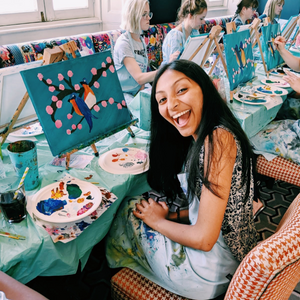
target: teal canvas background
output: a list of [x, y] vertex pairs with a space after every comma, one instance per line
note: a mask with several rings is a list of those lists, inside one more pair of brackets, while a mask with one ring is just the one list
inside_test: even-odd
[[263, 53], [266, 64], [267, 69], [268, 71], [275, 68], [284, 62], [278, 51], [274, 48], [273, 42], [276, 37], [281, 34], [280, 29], [280, 24], [268, 24], [268, 25], [261, 28], [262, 32], [261, 41]]
[[[130, 113], [127, 107], [116, 72], [110, 51], [99, 53], [96, 54], [43, 66], [21, 72], [22, 77], [50, 147], [51, 151], [54, 156], [69, 152], [74, 149], [81, 149], [101, 139], [127, 127], [135, 121], [131, 120]], [[92, 96], [93, 101], [89, 102], [85, 97], [83, 81], [91, 92], [89, 96]], [[71, 100], [71, 94], [75, 96], [77, 100]]]
[[230, 90], [235, 89], [239, 83], [246, 82], [250, 81], [255, 75], [254, 61], [253, 56], [252, 46], [250, 36], [250, 30], [245, 30], [240, 32], [232, 32], [234, 33], [224, 35], [223, 39], [224, 43], [224, 48], [230, 86]]

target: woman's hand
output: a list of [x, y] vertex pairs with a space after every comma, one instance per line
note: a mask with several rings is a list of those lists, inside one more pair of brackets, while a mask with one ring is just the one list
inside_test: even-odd
[[284, 49], [285, 49], [286, 40], [285, 38], [281, 36], [277, 36], [274, 41], [274, 43], [275, 49], [279, 51], [279, 52], [283, 50]]
[[163, 220], [167, 219], [169, 211], [169, 209], [165, 202], [156, 202], [151, 198], [149, 198], [147, 202], [147, 200], [143, 200], [138, 204], [137, 202], [136, 206], [136, 210], [133, 211], [133, 214], [138, 218], [142, 220], [150, 227], [155, 230], [156, 230], [156, 225], [162, 220]]
[[291, 88], [298, 93], [300, 93], [300, 77], [299, 77], [293, 73], [288, 71], [285, 71], [287, 75], [288, 76], [284, 76], [283, 78], [286, 82], [290, 84]]
[[177, 60], [180, 53], [180, 51], [176, 50], [178, 51], [176, 51], [170, 55], [169, 59], [169, 63], [173, 61]]

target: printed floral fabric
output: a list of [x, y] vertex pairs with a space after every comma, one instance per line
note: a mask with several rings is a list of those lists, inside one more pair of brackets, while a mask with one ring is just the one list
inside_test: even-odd
[[44, 228], [48, 233], [51, 237], [54, 243], [60, 241], [66, 243], [73, 240], [80, 235], [83, 231], [103, 214], [118, 198], [115, 195], [104, 188], [100, 188], [102, 195], [102, 200], [100, 206], [92, 213], [79, 221], [71, 222], [67, 224], [63, 224], [62, 226], [56, 225], [52, 225], [52, 226], [47, 223], [43, 224], [43, 220], [35, 220], [37, 224]]
[[[232, 181], [230, 193], [221, 229], [225, 243], [230, 249], [234, 256], [240, 261], [244, 258], [249, 251], [257, 244], [257, 234], [254, 223], [253, 218], [254, 181], [252, 177], [250, 181], [250, 193], [245, 203], [243, 199], [247, 188], [246, 182], [243, 186], [241, 186], [242, 172], [242, 155], [240, 143], [232, 132], [232, 134], [236, 142], [237, 150], [237, 154], [232, 176]], [[200, 154], [199, 165], [200, 173], [204, 174], [203, 168], [204, 162], [204, 146], [203, 146]], [[199, 177], [197, 180], [197, 197], [200, 199], [202, 187], [202, 183]], [[228, 131], [230, 131], [222, 126], [219, 127]]]
[[256, 150], [271, 153], [291, 160], [296, 163], [300, 164], [300, 120], [280, 120], [278, 121], [274, 121], [269, 124], [262, 130], [250, 139]]
[[96, 53], [105, 51], [109, 49], [111, 49], [111, 43], [108, 34], [96, 34], [92, 36], [95, 50]]

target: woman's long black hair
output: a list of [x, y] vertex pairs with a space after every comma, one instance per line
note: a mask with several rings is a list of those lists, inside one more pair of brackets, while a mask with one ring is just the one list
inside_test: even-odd
[[[181, 171], [189, 156], [188, 173], [188, 196], [195, 195], [196, 188], [195, 178], [200, 177], [204, 185], [211, 191], [216, 194], [211, 184], [208, 180], [209, 176], [209, 163], [207, 165], [207, 170], [204, 170], [204, 178], [199, 172], [199, 157], [200, 151], [206, 137], [209, 137], [209, 149], [208, 158], [210, 163], [212, 161], [213, 147], [213, 131], [216, 126], [222, 125], [230, 130], [237, 138], [240, 142], [243, 157], [242, 162], [242, 186], [247, 179], [247, 188], [245, 199], [248, 197], [250, 188], [251, 172], [255, 173], [254, 158], [252, 148], [246, 135], [235, 117], [227, 105], [221, 97], [209, 77], [201, 67], [191, 61], [183, 60], [177, 60], [165, 65], [159, 69], [153, 83], [151, 97], [151, 131], [149, 155], [150, 157], [150, 167], [148, 173], [148, 184], [155, 190], [163, 193], [169, 197], [174, 198], [180, 190], [180, 186], [177, 176]], [[183, 137], [176, 128], [160, 115], [156, 98], [156, 88], [158, 80], [166, 70], [174, 70], [182, 73], [197, 83], [202, 90], [203, 96], [203, 105], [201, 121], [197, 133], [198, 139], [194, 142], [192, 137]], [[195, 101], [200, 101], [200, 99], [195, 99]]]

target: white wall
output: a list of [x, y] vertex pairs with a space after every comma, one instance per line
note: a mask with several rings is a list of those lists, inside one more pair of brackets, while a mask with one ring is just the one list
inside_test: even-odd
[[[9, 26], [4, 26], [0, 28], [0, 45], [40, 40], [86, 33], [90, 33], [105, 30], [118, 29], [121, 21], [121, 13], [123, 0], [95, 0], [96, 16], [92, 19], [79, 19], [75, 22], [67, 21], [43, 23], [27, 25]], [[237, 3], [241, 0], [228, 0], [227, 6], [224, 9], [218, 10], [211, 8], [208, 11], [207, 18], [233, 15], [236, 9]]]

